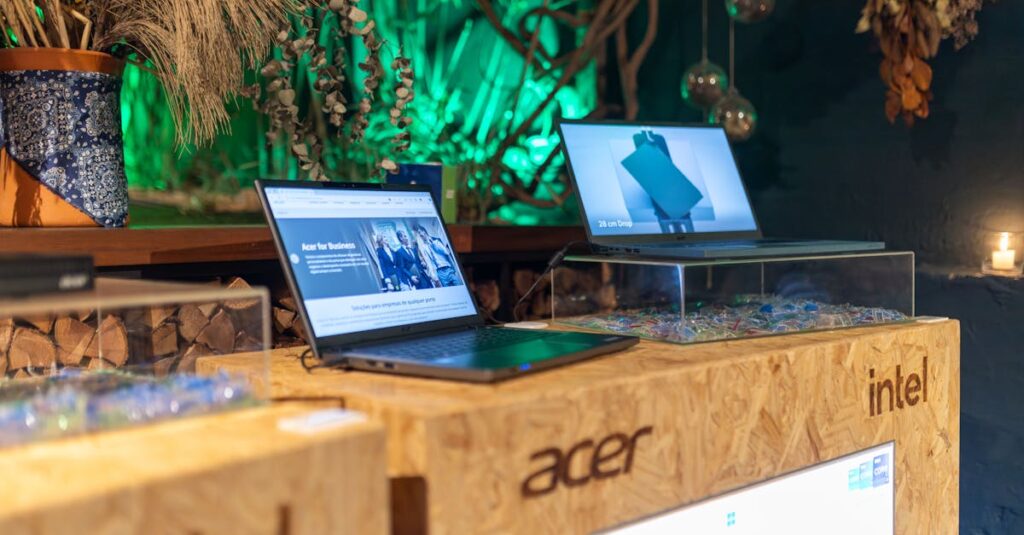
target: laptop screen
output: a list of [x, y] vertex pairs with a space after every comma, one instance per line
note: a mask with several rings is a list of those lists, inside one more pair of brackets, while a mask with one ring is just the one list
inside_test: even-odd
[[894, 530], [894, 443], [890, 442], [866, 450], [808, 468], [714, 498], [629, 524], [608, 532], [623, 535], [674, 533], [692, 533], [706, 535], [758, 534], [763, 533], [824, 533], [838, 535], [892, 534]]
[[757, 224], [727, 139], [723, 129], [698, 126], [645, 126], [633, 124], [562, 123], [561, 130], [564, 144], [590, 232], [595, 236], [622, 236], [689, 233], [756, 232]]
[[267, 186], [265, 194], [315, 334], [317, 338], [477, 315], [477, 311], [457, 263], [457, 259], [429, 192], [370, 191]]

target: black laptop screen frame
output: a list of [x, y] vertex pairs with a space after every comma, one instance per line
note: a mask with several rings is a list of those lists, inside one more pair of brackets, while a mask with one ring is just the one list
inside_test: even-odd
[[[724, 130], [722, 126], [700, 123], [643, 122], [637, 121], [570, 119], [561, 119], [556, 122], [559, 135], [561, 148], [566, 164], [568, 174], [574, 190], [588, 239], [591, 243], [606, 246], [614, 246], [672, 242], [687, 243], [745, 239], [762, 239], [761, 226], [754, 209], [743, 177], [740, 174], [740, 182], [755, 225], [755, 230], [746, 231], [702, 232], [663, 234], [634, 234], [612, 235], [595, 235], [592, 231], [573, 166], [564, 138], [562, 124], [591, 125], [595, 126], [608, 125], [615, 126], [704, 128]], [[739, 168], [730, 143], [730, 152], [739, 175]]]
[[296, 300], [296, 304], [316, 355], [320, 356], [319, 347], [335, 347], [342, 348], [394, 338], [432, 333], [442, 330], [466, 329], [480, 327], [486, 323], [475, 297], [470, 289], [459, 255], [455, 251], [451, 236], [434, 202], [430, 203], [444, 230], [447, 241], [453, 248], [452, 252], [461, 277], [476, 312], [472, 315], [357, 332], [325, 336], [317, 336], [312, 326], [302, 293], [290, 263], [274, 216], [265, 192], [265, 188], [279, 188], [372, 191], [421, 192], [430, 194], [430, 185], [415, 185], [372, 183], [352, 183], [274, 180], [256, 180], [255, 185], [269, 226], [288, 286]]

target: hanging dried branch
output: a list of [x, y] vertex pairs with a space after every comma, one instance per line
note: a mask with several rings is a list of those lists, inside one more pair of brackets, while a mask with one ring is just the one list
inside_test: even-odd
[[[625, 38], [625, 25], [640, 5], [640, 0], [598, 0], [587, 10], [585, 16], [574, 14], [568, 10], [575, 5], [570, 3], [560, 9], [543, 6], [532, 10], [518, 22], [517, 31], [512, 31], [503, 25], [491, 0], [477, 0], [478, 5], [497, 32], [524, 60], [524, 69], [534, 69], [534, 78], [552, 77], [554, 84], [546, 96], [524, 117], [503, 134], [494, 155], [489, 160], [491, 184], [503, 184], [506, 196], [539, 208], [550, 208], [562, 205], [571, 194], [569, 189], [560, 194], [549, 190], [552, 200], [539, 200], [535, 195], [538, 186], [551, 187], [540, 179], [551, 164], [557, 151], [553, 151], [537, 169], [532, 180], [524, 181], [504, 163], [504, 155], [526, 134], [554, 100], [558, 91], [570, 83], [592, 60], [598, 60], [603, 68], [605, 51], [609, 38], [621, 34], [621, 39]], [[636, 75], [656, 35], [659, 0], [648, 0], [648, 23], [644, 38], [636, 50], [632, 52], [620, 50], [620, 68], [625, 68], [623, 98], [629, 114], [635, 116], [638, 109], [636, 89]], [[536, 29], [540, 27], [544, 18], [576, 28], [586, 26], [586, 31], [579, 46], [560, 57], [551, 58], [536, 42]], [[491, 188], [484, 188], [480, 202], [485, 212], [494, 199]], [[514, 111], [519, 108], [519, 92], [508, 107]], [[596, 113], [603, 114], [611, 107], [600, 101]], [[527, 19], [537, 17], [532, 22], [533, 31], [528, 30]], [[630, 77], [633, 85], [629, 86]]]
[[856, 28], [857, 33], [871, 31], [877, 38], [884, 56], [879, 71], [881, 79], [887, 85], [885, 108], [885, 115], [891, 123], [900, 116], [908, 126], [912, 126], [916, 118], [928, 118], [929, 104], [933, 97], [931, 89], [932, 69], [926, 61], [936, 55], [942, 38], [953, 37], [957, 48], [964, 46], [978, 32], [974, 14], [981, 8], [982, 0], [867, 0]]
[[625, 25], [620, 26], [615, 33], [618, 58], [618, 63], [626, 113], [624, 117], [628, 120], [635, 120], [639, 111], [638, 84], [637, 77], [641, 66], [655, 39], [657, 32], [659, 5], [658, 0], [647, 0], [647, 25], [644, 37], [636, 49], [631, 55], [628, 50], [627, 31]]
[[[364, 141], [369, 123], [368, 117], [377, 102], [385, 72], [381, 60], [381, 52], [384, 44], [376, 35], [374, 22], [368, 19], [367, 13], [357, 7], [358, 0], [331, 0], [327, 5], [312, 3], [298, 18], [298, 28], [294, 32], [290, 25], [283, 26], [275, 38], [281, 53], [281, 59], [270, 60], [260, 72], [266, 81], [266, 94], [256, 107], [270, 119], [265, 141], [271, 146], [283, 133], [289, 145], [290, 153], [297, 159], [299, 167], [313, 180], [328, 180], [323, 159], [326, 130], [316, 128], [318, 122], [317, 114], [322, 116], [339, 137], [348, 129], [347, 139], [355, 144]], [[392, 140], [392, 148], [395, 153], [403, 152], [409, 148], [410, 136], [407, 130], [412, 120], [402, 114], [414, 96], [412, 89], [414, 76], [409, 60], [399, 54], [392, 64], [397, 81], [394, 87], [396, 102], [390, 112], [391, 124], [401, 130]], [[366, 59], [357, 67], [366, 74], [355, 109], [351, 109], [346, 95], [346, 44], [349, 39], [358, 39], [367, 51]], [[311, 87], [311, 106], [317, 110], [309, 116], [302, 118], [292, 79], [302, 58], [309, 58], [308, 66], [314, 80]], [[317, 37], [328, 36], [338, 46], [333, 57], [328, 59], [328, 53]], [[389, 158], [382, 158], [377, 167], [387, 172], [397, 172], [397, 164]], [[258, 84], [246, 89], [246, 95], [258, 100], [261, 92]], [[334, 17], [336, 24], [331, 31], [325, 22], [328, 16]]]

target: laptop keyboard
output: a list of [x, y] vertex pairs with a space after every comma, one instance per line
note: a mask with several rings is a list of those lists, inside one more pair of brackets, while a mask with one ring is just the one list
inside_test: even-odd
[[360, 354], [376, 354], [416, 360], [424, 360], [484, 351], [550, 337], [559, 334], [554, 332], [521, 330], [508, 328], [487, 328], [452, 334], [371, 346], [359, 349]]

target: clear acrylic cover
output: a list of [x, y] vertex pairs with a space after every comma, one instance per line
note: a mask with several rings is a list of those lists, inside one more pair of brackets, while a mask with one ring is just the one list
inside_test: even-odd
[[650, 339], [681, 343], [702, 342], [906, 321], [914, 316], [914, 255], [904, 251], [826, 256], [765, 258], [736, 260], [674, 261], [590, 256], [568, 257], [552, 276], [552, 319], [557, 323], [594, 330], [637, 335]]
[[197, 359], [212, 355], [249, 352], [267, 374], [270, 347], [269, 298], [266, 289], [99, 278], [91, 291], [0, 300], [0, 446], [253, 405], [265, 398], [265, 392], [243, 377], [195, 375]]

